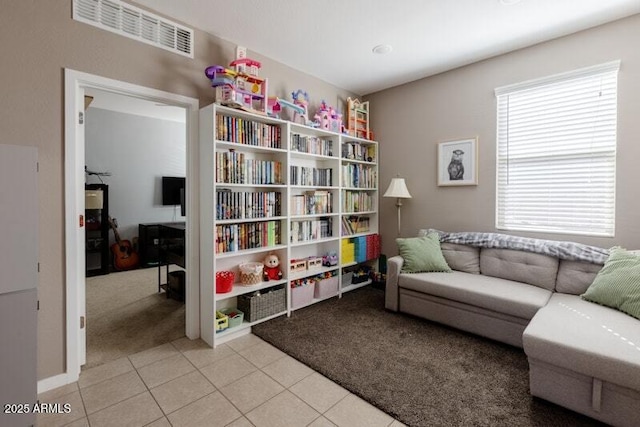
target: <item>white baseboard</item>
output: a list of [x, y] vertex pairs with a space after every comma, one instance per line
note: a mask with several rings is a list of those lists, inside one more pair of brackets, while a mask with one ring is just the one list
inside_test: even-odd
[[38, 381], [37, 386], [37, 390], [38, 394], [78, 381], [78, 377], [72, 375], [68, 373], [64, 373], [55, 376], [43, 379]]

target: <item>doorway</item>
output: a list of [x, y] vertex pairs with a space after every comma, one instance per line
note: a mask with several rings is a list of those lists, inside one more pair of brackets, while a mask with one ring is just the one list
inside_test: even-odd
[[[184, 272], [183, 253], [184, 233], [176, 233], [171, 245], [180, 259], [172, 259], [172, 265], [160, 266], [160, 256], [169, 245], [159, 243], [161, 234], [165, 243], [169, 241], [168, 232], [158, 233], [168, 226], [178, 226], [184, 231], [185, 219], [179, 195], [184, 186], [186, 173], [186, 112], [183, 108], [86, 87], [85, 101], [85, 169], [87, 194], [85, 198], [86, 322], [86, 369], [178, 339], [185, 335]], [[169, 177], [180, 184], [179, 189], [165, 185]]]
[[198, 196], [198, 99], [191, 98], [72, 70], [66, 68], [65, 73], [65, 217], [66, 281], [66, 363], [67, 369], [57, 386], [77, 381], [81, 367], [86, 361], [86, 334], [85, 321], [86, 299], [84, 224], [85, 201], [85, 127], [85, 91], [97, 90], [184, 109], [186, 113], [185, 133], [186, 147], [186, 201], [185, 258], [186, 262], [185, 305], [185, 335], [191, 339], [199, 338], [199, 299]]

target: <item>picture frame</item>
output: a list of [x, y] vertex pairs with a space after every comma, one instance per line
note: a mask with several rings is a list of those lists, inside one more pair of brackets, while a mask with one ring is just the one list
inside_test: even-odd
[[461, 186], [478, 185], [478, 156], [477, 151], [478, 137], [445, 141], [438, 144], [437, 181], [437, 186]]

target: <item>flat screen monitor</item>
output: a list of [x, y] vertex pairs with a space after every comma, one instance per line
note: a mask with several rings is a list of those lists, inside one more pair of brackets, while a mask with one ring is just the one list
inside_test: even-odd
[[185, 183], [185, 177], [173, 177], [164, 176], [162, 179], [162, 205], [172, 205], [174, 206], [181, 205], [181, 189], [184, 193]]

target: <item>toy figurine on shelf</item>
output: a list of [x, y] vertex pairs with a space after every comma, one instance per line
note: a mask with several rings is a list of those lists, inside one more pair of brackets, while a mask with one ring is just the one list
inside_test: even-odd
[[308, 107], [309, 97], [307, 92], [298, 89], [297, 91], [292, 92], [293, 104], [299, 107], [299, 110], [294, 110], [293, 119], [292, 121], [295, 123], [299, 123], [305, 125], [309, 125], [308, 112]]
[[322, 265], [327, 266], [334, 266], [338, 264], [338, 257], [336, 252], [335, 251], [331, 251], [322, 256]]
[[258, 76], [258, 72], [261, 66], [260, 62], [250, 59], [246, 57], [246, 48], [239, 46], [236, 49], [236, 59], [229, 64], [233, 69], [217, 65], [206, 67], [205, 74], [211, 81], [212, 87], [216, 89], [215, 96], [216, 102], [220, 104], [249, 111], [267, 114], [267, 79]]
[[351, 99], [350, 96], [347, 100], [347, 131], [349, 135], [365, 139], [373, 140], [373, 134], [370, 129], [369, 116], [369, 102], [362, 102], [357, 99]]
[[290, 109], [295, 113], [304, 114], [306, 109], [298, 105], [288, 101], [275, 96], [271, 96], [273, 97], [268, 97], [267, 110], [267, 114], [272, 117], [280, 118], [280, 113], [284, 107]]
[[278, 280], [282, 279], [283, 275], [282, 271], [279, 267], [280, 264], [278, 256], [274, 254], [268, 254], [265, 258], [263, 262], [264, 266], [263, 271], [263, 281]]
[[333, 107], [327, 105], [324, 99], [321, 103], [320, 109], [315, 113], [314, 119], [321, 129], [332, 131], [340, 134], [343, 130], [342, 119], [342, 114], [335, 111]]

